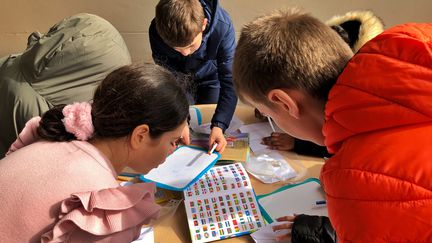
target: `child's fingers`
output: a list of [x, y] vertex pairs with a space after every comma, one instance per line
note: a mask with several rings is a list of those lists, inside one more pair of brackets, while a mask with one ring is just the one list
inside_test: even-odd
[[209, 153], [216, 142], [217, 144], [215, 150], [221, 153], [223, 152], [227, 144], [227, 142], [222, 132], [215, 131], [214, 133], [213, 130], [209, 138]]
[[221, 153], [223, 153], [224, 150], [227, 144], [227, 141], [224, 139], [220, 141], [218, 141], [218, 146], [216, 148], [217, 151]]
[[295, 216], [283, 216], [276, 219], [276, 221], [280, 222], [285, 221], [289, 221], [293, 222], [295, 218]]
[[277, 137], [272, 136], [268, 137], [270, 141], [274, 142], [279, 141], [280, 141], [280, 137]]
[[283, 143], [283, 141], [279, 141], [281, 140], [279, 138], [269, 137], [264, 137], [262, 140], [261, 144], [267, 145], [269, 146], [278, 145], [282, 145]]
[[209, 152], [212, 148], [215, 142], [215, 139], [214, 139], [210, 137], [209, 142], [208, 146], [209, 144], [209, 146], [208, 150], [209, 148]]
[[293, 224], [294, 223], [288, 222], [290, 223], [287, 223], [276, 225], [272, 227], [273, 231], [275, 231], [283, 229], [291, 229]]
[[210, 152], [212, 149], [214, 145], [215, 141], [215, 140], [211, 135], [209, 138], [208, 153], [209, 155], [210, 153]]
[[284, 145], [285, 144], [281, 141], [277, 139], [272, 139], [271, 141], [271, 145], [276, 146]]
[[266, 137], [268, 138], [263, 138], [262, 142], [261, 143], [261, 144], [269, 146], [272, 146], [273, 143], [272, 142], [271, 137]]

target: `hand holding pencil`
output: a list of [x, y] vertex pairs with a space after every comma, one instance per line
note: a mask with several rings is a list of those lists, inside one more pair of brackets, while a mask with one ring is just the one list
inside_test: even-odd
[[211, 150], [207, 153], [210, 155], [212, 154], [218, 145], [218, 143], [214, 143], [212, 147], [211, 146]]
[[[220, 152], [218, 153], [222, 153], [223, 152], [225, 147], [227, 144], [227, 142], [221, 128], [217, 127], [213, 127], [210, 134], [209, 138], [209, 142], [208, 147], [209, 145], [209, 149], [208, 153], [210, 154], [210, 152], [212, 153], [214, 150]], [[211, 151], [212, 149], [214, 147], [213, 151]]]

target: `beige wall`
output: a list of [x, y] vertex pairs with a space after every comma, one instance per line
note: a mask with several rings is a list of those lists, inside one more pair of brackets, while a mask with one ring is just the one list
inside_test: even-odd
[[[50, 26], [63, 18], [76, 13], [85, 12], [96, 14], [110, 21], [120, 32], [124, 38], [135, 61], [151, 61], [151, 55], [148, 40], [148, 26], [154, 14], [154, 8], [157, 0], [33, 0], [0, 0], [0, 57], [13, 53], [19, 53], [25, 49], [27, 37], [33, 31], [46, 32]], [[403, 0], [338, 0], [226, 0], [220, 2], [231, 15], [238, 32], [243, 24], [264, 13], [280, 8], [291, 6], [299, 6], [321, 19], [326, 20], [334, 15], [357, 9], [367, 9], [372, 10], [383, 19], [387, 27], [406, 22], [432, 22], [432, 0], [424, 0], [407, 1]]]

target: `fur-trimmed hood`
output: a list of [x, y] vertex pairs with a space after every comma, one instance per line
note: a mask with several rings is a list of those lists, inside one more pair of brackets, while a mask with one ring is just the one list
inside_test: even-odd
[[343, 15], [338, 15], [333, 17], [325, 23], [335, 29], [335, 27], [339, 28], [338, 32], [347, 42], [350, 46], [354, 53], [358, 52], [358, 51], [364, 44], [378, 35], [384, 30], [384, 24], [382, 20], [377, 16], [373, 12], [365, 10], [360, 10], [356, 11], [351, 11]]

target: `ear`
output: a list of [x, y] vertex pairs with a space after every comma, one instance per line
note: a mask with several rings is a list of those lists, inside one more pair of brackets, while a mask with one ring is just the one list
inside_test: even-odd
[[137, 126], [133, 131], [130, 137], [130, 144], [132, 149], [137, 149], [141, 147], [148, 142], [150, 138], [149, 127], [147, 124], [144, 124]]
[[208, 19], [206, 18], [204, 18], [202, 29], [203, 32], [205, 30], [208, 23]]
[[297, 119], [299, 119], [300, 115], [299, 112], [299, 103], [294, 94], [281, 89], [272, 89], [267, 95], [267, 97], [271, 104], [275, 106], [280, 108], [285, 111], [291, 116]]

